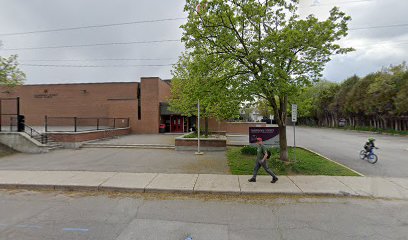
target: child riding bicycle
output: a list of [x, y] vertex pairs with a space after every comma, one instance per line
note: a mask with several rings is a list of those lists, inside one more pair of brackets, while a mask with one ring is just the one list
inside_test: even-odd
[[371, 137], [367, 139], [369, 140], [365, 143], [364, 148], [366, 152], [366, 154], [367, 156], [372, 153], [372, 151], [374, 148], [377, 149], [379, 148], [375, 147], [375, 143], [374, 145], [375, 139]]

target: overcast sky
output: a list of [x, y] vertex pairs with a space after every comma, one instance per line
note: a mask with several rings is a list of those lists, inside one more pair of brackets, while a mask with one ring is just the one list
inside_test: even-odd
[[[22, 69], [27, 75], [27, 84], [51, 83], [139, 81], [140, 77], [149, 76], [156, 76], [166, 79], [171, 78], [171, 66], [183, 50], [183, 43], [177, 41], [107, 45], [86, 47], [67, 47], [74, 45], [172, 40], [178, 40], [181, 36], [180, 25], [186, 20], [180, 19], [165, 21], [73, 30], [30, 34], [8, 35], [15, 33], [106, 24], [122, 23], [148, 20], [184, 18], [183, 7], [185, 1], [169, 0], [30, 0], [0, 0], [0, 39], [3, 43], [0, 56], [7, 56], [11, 54], [18, 54]], [[358, 50], [345, 56], [337, 56], [328, 64], [323, 77], [331, 81], [340, 81], [355, 74], [361, 76], [392, 64], [397, 65], [408, 58], [408, 0], [301, 0], [300, 11], [301, 16], [312, 14], [324, 19], [333, 5], [337, 5], [352, 17], [349, 36], [343, 41], [343, 46], [352, 46]], [[20, 49], [24, 48], [50, 47], [53, 46], [66, 46], [65, 48], [43, 49]], [[389, 26], [391, 25], [403, 25], [405, 26], [381, 28], [375, 26]], [[75, 67], [57, 67], [49, 65], [62, 65]], [[47, 67], [28, 65], [47, 65]], [[129, 67], [111, 67], [124, 65]], [[113, 61], [108, 59], [123, 59]]]

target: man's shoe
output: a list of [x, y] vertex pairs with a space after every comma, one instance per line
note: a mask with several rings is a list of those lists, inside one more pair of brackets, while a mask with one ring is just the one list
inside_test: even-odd
[[271, 182], [272, 183], [274, 183], [278, 181], [278, 180], [277, 176], [276, 178], [273, 178]]
[[252, 179], [248, 179], [248, 182], [256, 182], [256, 179], [254, 178], [250, 178]]

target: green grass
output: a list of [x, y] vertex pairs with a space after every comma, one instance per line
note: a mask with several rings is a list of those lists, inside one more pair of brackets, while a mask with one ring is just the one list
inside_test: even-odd
[[[275, 148], [271, 148], [272, 155], [268, 162], [269, 166], [275, 174], [280, 175], [317, 175], [340, 176], [359, 176], [359, 175], [350, 170], [306, 150], [300, 148], [296, 148], [296, 157], [297, 161], [293, 163], [294, 155], [293, 148], [289, 148], [289, 158], [292, 162], [286, 164], [279, 160], [279, 149]], [[249, 153], [248, 147], [242, 152], [240, 147], [233, 147], [228, 149], [227, 153], [228, 163], [232, 174], [237, 175], [252, 175], [255, 162], [256, 156]], [[268, 175], [261, 167], [258, 175]]]

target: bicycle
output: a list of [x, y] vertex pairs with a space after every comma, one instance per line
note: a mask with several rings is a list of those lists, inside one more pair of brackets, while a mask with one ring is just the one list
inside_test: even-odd
[[[365, 160], [363, 159], [367, 159], [368, 162], [372, 164], [375, 164], [378, 160], [378, 156], [375, 154], [373, 149], [372, 148], [370, 152], [368, 152], [364, 149], [360, 151], [360, 159]], [[378, 149], [377, 147], [374, 148]]]

